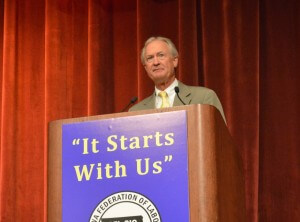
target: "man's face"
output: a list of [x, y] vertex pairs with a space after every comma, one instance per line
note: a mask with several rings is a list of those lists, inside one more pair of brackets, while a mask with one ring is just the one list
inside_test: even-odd
[[153, 81], [156, 85], [158, 85], [164, 83], [171, 83], [174, 78], [175, 80], [175, 67], [176, 69], [178, 63], [178, 59], [177, 57], [173, 57], [168, 46], [164, 41], [158, 40], [154, 40], [146, 46], [145, 51], [145, 62], [144, 66], [146, 71], [148, 75]]

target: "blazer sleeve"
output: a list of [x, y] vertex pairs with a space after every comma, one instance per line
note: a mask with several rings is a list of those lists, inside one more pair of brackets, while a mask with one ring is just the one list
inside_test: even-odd
[[209, 89], [208, 88], [206, 95], [205, 93], [204, 102], [202, 103], [211, 105], [217, 108], [222, 116], [226, 124], [226, 120], [224, 112], [220, 101], [217, 95], [213, 90]]

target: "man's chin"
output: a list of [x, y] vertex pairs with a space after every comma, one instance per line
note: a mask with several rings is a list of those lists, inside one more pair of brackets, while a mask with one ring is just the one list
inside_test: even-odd
[[156, 79], [154, 82], [156, 86], [161, 85], [167, 85], [167, 86], [171, 84], [173, 81], [173, 79], [171, 78], [162, 78], [160, 79]]
[[156, 78], [164, 78], [166, 75], [164, 71], [162, 70], [156, 70], [158, 71], [154, 71], [152, 74], [153, 77]]
[[166, 83], [168, 79], [166, 78], [162, 78], [164, 77], [160, 78], [156, 78], [153, 80], [155, 84], [162, 84]]
[[164, 80], [168, 78], [164, 75], [159, 73], [154, 73], [151, 75], [149, 75], [150, 79], [152, 79], [152, 81], [156, 83], [157, 82], [161, 82], [166, 81]]
[[156, 84], [154, 85], [160, 85], [168, 83], [174, 79], [175, 79], [175, 75], [174, 77], [172, 76], [167, 76], [164, 74], [162, 75], [152, 75], [152, 79], [151, 77], [152, 81]]

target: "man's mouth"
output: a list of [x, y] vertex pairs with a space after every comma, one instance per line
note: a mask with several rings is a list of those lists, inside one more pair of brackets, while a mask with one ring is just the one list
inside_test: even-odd
[[157, 68], [153, 69], [153, 72], [162, 71], [164, 69], [162, 68]]

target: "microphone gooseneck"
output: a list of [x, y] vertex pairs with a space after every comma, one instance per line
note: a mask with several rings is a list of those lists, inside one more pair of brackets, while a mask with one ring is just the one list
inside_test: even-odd
[[135, 96], [131, 98], [130, 102], [133, 104], [137, 101], [138, 98]]
[[179, 94], [179, 88], [177, 85], [174, 89], [177, 96], [183, 105], [186, 105], [180, 97]]
[[135, 96], [133, 97], [132, 97], [129, 103], [130, 104], [126, 104], [128, 105], [124, 108], [123, 108], [121, 112], [124, 112], [127, 108], [128, 110], [128, 107], [136, 102], [138, 98]]

